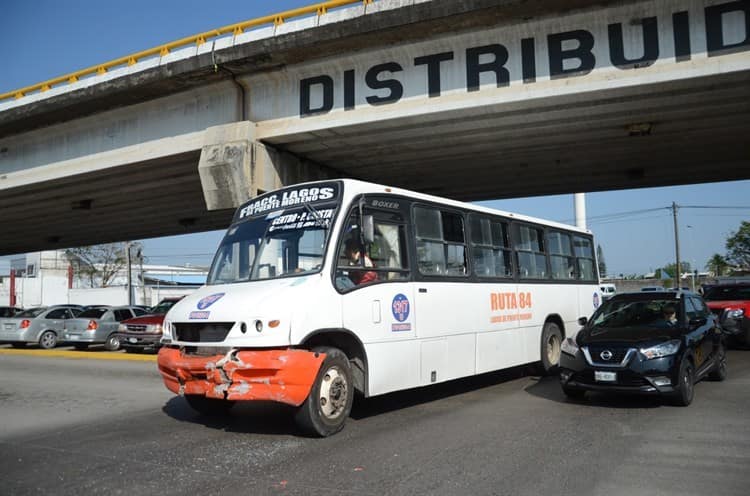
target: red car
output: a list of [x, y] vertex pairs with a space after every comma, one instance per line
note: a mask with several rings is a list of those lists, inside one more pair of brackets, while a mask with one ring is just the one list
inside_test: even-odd
[[750, 347], [750, 283], [720, 285], [711, 287], [705, 291], [704, 298], [712, 312], [718, 316], [721, 327], [725, 334], [733, 343]]
[[161, 346], [162, 326], [165, 316], [169, 309], [184, 297], [172, 297], [161, 300], [147, 315], [126, 320], [121, 322], [117, 333], [120, 343], [120, 347], [124, 349], [128, 352], [152, 350], [155, 351]]

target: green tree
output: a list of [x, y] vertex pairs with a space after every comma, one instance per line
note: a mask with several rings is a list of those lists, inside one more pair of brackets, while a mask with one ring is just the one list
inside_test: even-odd
[[601, 245], [597, 244], [597, 252], [598, 268], [600, 277], [605, 277], [607, 274], [607, 269]]
[[726, 274], [729, 264], [725, 258], [719, 254], [714, 254], [708, 261], [705, 267], [716, 276], [721, 276]]
[[[676, 268], [676, 263], [671, 263], [662, 268], [662, 271], [667, 274], [670, 278], [674, 279], [677, 276], [675, 268]], [[681, 268], [680, 273], [690, 272], [691, 268], [690, 263], [686, 261], [681, 261], [680, 264]]]
[[750, 268], [750, 222], [742, 221], [739, 229], [726, 240], [726, 244], [727, 254], [726, 258], [728, 262], [744, 269]]

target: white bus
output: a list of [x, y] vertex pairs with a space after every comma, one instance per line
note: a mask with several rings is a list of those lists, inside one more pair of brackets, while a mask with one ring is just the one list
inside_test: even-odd
[[578, 331], [577, 317], [591, 314], [601, 300], [591, 232], [570, 226], [351, 179], [299, 184], [260, 196], [239, 207], [219, 247], [204, 287], [177, 303], [167, 314], [158, 365], [167, 389], [184, 396], [192, 407], [205, 415], [225, 413], [236, 401], [271, 400], [297, 406], [297, 424], [314, 435], [327, 436], [339, 431], [349, 415], [355, 390], [367, 397], [436, 383], [538, 361], [547, 370], [557, 365], [562, 340]]

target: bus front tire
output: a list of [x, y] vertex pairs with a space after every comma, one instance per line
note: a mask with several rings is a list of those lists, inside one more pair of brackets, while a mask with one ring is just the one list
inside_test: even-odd
[[562, 341], [562, 333], [558, 325], [553, 322], [546, 322], [543, 327], [541, 343], [541, 368], [544, 373], [548, 374], [555, 371], [559, 365]]
[[312, 350], [326, 355], [306, 400], [296, 411], [295, 418], [297, 425], [304, 431], [309, 434], [320, 437], [330, 436], [342, 430], [351, 411], [354, 393], [351, 365], [347, 356], [340, 349], [327, 347], [320, 347]]

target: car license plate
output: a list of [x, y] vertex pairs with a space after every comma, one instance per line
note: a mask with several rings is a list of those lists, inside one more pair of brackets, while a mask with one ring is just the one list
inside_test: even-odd
[[16, 326], [12, 323], [5, 323], [4, 328], [7, 330], [13, 330], [15, 327]]
[[72, 341], [76, 341], [80, 339], [80, 336], [78, 335], [70, 335], [69, 338]]
[[616, 372], [595, 371], [595, 380], [601, 382], [616, 382]]
[[137, 343], [138, 342], [137, 338], [132, 337], [128, 339], [129, 342], [133, 344]]

